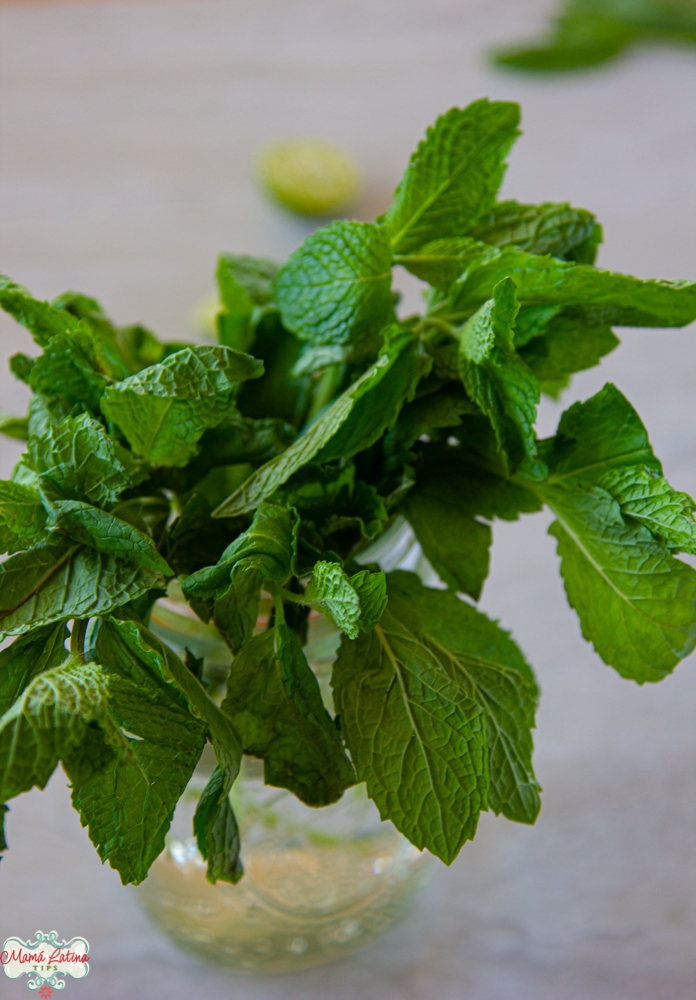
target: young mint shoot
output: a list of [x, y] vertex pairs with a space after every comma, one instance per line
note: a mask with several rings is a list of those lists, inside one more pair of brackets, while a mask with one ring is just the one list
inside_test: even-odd
[[[538, 691], [532, 669], [510, 635], [474, 607], [488, 573], [492, 523], [550, 508], [564, 586], [584, 635], [607, 665], [640, 684], [662, 679], [696, 646], [696, 573], [678, 554], [696, 554], [694, 502], [667, 484], [638, 413], [613, 384], [563, 413], [555, 437], [538, 441], [534, 430], [541, 391], [557, 399], [575, 372], [594, 366], [618, 344], [614, 326], [680, 327], [696, 319], [696, 282], [641, 280], [594, 266], [603, 230], [590, 212], [563, 204], [528, 205], [498, 198], [507, 155], [518, 134], [518, 105], [482, 100], [439, 117], [413, 155], [387, 212], [374, 223], [335, 221], [307, 238], [284, 265], [228, 253], [219, 259], [219, 342], [215, 347], [162, 343], [142, 326], [116, 327], [93, 299], [72, 292], [44, 303], [7, 278], [0, 279], [0, 305], [33, 334], [42, 354], [11, 358], [12, 371], [34, 391], [26, 418], [3, 417], [0, 429], [27, 444], [10, 480], [0, 484], [0, 638], [14, 640], [0, 652], [0, 848], [7, 800], [47, 782], [60, 761], [70, 779], [74, 805], [96, 848], [128, 884], [141, 882], [163, 847], [174, 810], [208, 741], [218, 765], [198, 805], [193, 827], [212, 882], [241, 878], [240, 837], [229, 796], [244, 754], [263, 759], [266, 783], [290, 791], [310, 807], [328, 806], [357, 781], [411, 843], [450, 864], [487, 809], [521, 823], [534, 823], [541, 805], [532, 763], [532, 735]], [[153, 604], [175, 580], [198, 617], [215, 626], [230, 649], [231, 667], [222, 696], [209, 685], [195, 656], [183, 663], [147, 626]], [[364, 554], [399, 518], [405, 518], [445, 588], [427, 587], [411, 572], [385, 572]], [[332, 682], [336, 718], [328, 712], [304, 652], [310, 610], [325, 615], [342, 634]], [[390, 279], [399, 264], [429, 284], [423, 315], [398, 317]]]

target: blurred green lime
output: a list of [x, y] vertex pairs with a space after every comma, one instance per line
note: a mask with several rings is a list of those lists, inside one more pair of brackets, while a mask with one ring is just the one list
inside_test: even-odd
[[297, 213], [308, 216], [323, 216], [332, 215], [346, 210], [356, 201], [361, 185], [361, 171], [355, 159], [340, 147], [321, 140], [295, 139], [274, 144], [266, 148], [259, 160], [260, 179], [267, 192], [283, 206]]

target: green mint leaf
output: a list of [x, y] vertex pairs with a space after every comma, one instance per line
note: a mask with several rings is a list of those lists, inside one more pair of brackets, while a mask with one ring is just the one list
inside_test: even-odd
[[20, 417], [0, 412], [0, 433], [15, 440], [26, 441], [28, 437], [28, 417]]
[[[207, 619], [212, 621], [232, 651], [236, 653], [247, 640], [252, 636], [257, 623], [260, 592], [263, 580], [263, 572], [253, 560], [243, 560], [232, 568], [230, 588], [214, 598], [201, 598], [191, 595], [189, 599], [194, 607], [196, 601], [201, 602], [207, 614]], [[197, 608], [197, 613], [206, 621], [205, 615]]]
[[54, 335], [47, 343], [41, 356], [35, 361], [30, 373], [29, 384], [34, 392], [40, 393], [49, 399], [56, 397], [67, 406], [82, 402], [92, 413], [99, 414], [99, 406], [101, 398], [110, 381], [99, 368], [92, 335], [86, 328]]
[[68, 633], [65, 623], [37, 629], [16, 640], [0, 652], [0, 717], [4, 715], [19, 697], [34, 677], [59, 665], [69, 657], [65, 645]]
[[608, 470], [599, 480], [599, 485], [609, 493], [619, 503], [623, 517], [644, 525], [658, 541], [672, 551], [696, 554], [696, 522], [693, 517], [696, 506], [692, 498], [684, 493], [675, 491], [663, 477], [647, 467], [631, 467]]
[[558, 518], [549, 531], [557, 537], [562, 572], [569, 601], [579, 615], [584, 637], [592, 642], [602, 659], [624, 676], [642, 682], [659, 680], [695, 647], [696, 631], [691, 608], [696, 586], [696, 572], [672, 556], [670, 550], [694, 546], [690, 499], [672, 490], [662, 478], [660, 464], [653, 454], [646, 431], [633, 407], [612, 384], [608, 384], [587, 402], [575, 404], [563, 414], [555, 437], [542, 445], [549, 468], [548, 482], [533, 485], [536, 493], [548, 504]]
[[535, 778], [532, 763], [533, 741], [531, 732], [534, 727], [538, 690], [532, 671], [514, 641], [498, 625], [451, 593], [424, 587], [414, 573], [396, 572], [389, 575], [390, 605], [401, 620], [410, 620], [412, 628], [438, 660], [447, 674], [481, 709], [484, 715], [489, 753], [490, 784], [487, 802], [495, 813], [519, 822], [534, 824], [540, 809], [539, 786]]
[[661, 474], [661, 465], [653, 453], [646, 430], [634, 408], [612, 383], [607, 383], [602, 390], [586, 401], [574, 404], [562, 414], [555, 437], [541, 443], [542, 456], [550, 471], [549, 481], [553, 483], [571, 479], [582, 479], [594, 485], [599, 484], [600, 477], [611, 468], [630, 466], [646, 466]]
[[262, 363], [246, 355], [221, 346], [187, 348], [173, 354], [160, 364], [151, 367], [107, 389], [102, 400], [102, 409], [107, 418], [117, 424], [136, 453], [153, 465], [168, 466], [183, 466], [196, 453], [198, 441], [207, 428], [217, 425], [229, 414], [236, 389], [241, 381], [259, 376], [263, 369]]
[[[137, 371], [140, 366], [133, 366], [132, 361], [124, 350], [121, 333], [108, 318], [97, 301], [89, 296], [74, 292], [65, 292], [51, 303], [55, 308], [66, 311], [80, 320], [91, 335], [91, 350], [98, 360], [99, 368], [108, 376], [115, 379], [122, 379]], [[154, 360], [160, 360], [159, 356]]]
[[338, 800], [345, 789], [355, 782], [353, 767], [344, 753], [338, 732], [323, 704], [318, 683], [308, 664], [297, 637], [282, 621], [276, 627], [252, 638], [238, 654], [228, 680], [227, 693], [222, 709], [241, 736], [245, 753], [264, 759], [265, 784], [288, 789], [310, 806], [326, 805]]
[[375, 442], [395, 421], [402, 405], [413, 397], [418, 381], [427, 374], [431, 363], [411, 334], [394, 326], [387, 336], [385, 349], [377, 361], [322, 413], [320, 417], [280, 456], [263, 466], [213, 513], [217, 517], [229, 517], [254, 509], [303, 466], [312, 461], [323, 463], [339, 458], [347, 459]]
[[482, 710], [444, 671], [438, 659], [396, 614], [387, 608], [377, 629], [352, 641], [344, 635], [331, 680], [340, 724], [360, 781], [366, 781], [369, 796], [375, 801], [383, 819], [389, 819], [418, 849], [426, 848], [449, 865], [465, 841], [474, 837], [480, 811], [486, 808], [489, 777], [485, 722]]
[[492, 540], [491, 528], [473, 516], [466, 502], [466, 496], [449, 489], [443, 494], [438, 488], [442, 483], [417, 484], [406, 496], [402, 510], [413, 529], [425, 555], [442, 581], [455, 591], [465, 593], [478, 600], [489, 571], [489, 551]]
[[278, 418], [297, 428], [302, 425], [309, 403], [312, 386], [312, 377], [297, 378], [292, 373], [302, 348], [302, 342], [283, 327], [278, 311], [273, 310], [263, 311], [257, 323], [253, 349], [254, 356], [264, 363], [264, 374], [257, 380], [243, 384], [239, 392], [237, 401], [240, 412], [245, 416], [256, 419]]
[[470, 237], [450, 237], [431, 241], [407, 254], [397, 255], [394, 260], [422, 280], [443, 291], [447, 291], [453, 282], [472, 266], [488, 263], [498, 255], [496, 249]]
[[99, 622], [91, 654], [98, 658], [108, 678], [109, 702], [100, 722], [101, 730], [90, 729], [84, 742], [63, 761], [73, 786], [73, 802], [101, 858], [118, 871], [124, 884], [141, 882], [162, 849], [176, 804], [182, 794], [201, 755], [206, 737], [206, 727], [189, 713], [186, 699], [164, 674], [173, 655], [136, 622], [105, 620]]
[[413, 528], [424, 553], [440, 578], [452, 589], [478, 599], [489, 570], [489, 550], [491, 542], [491, 529], [485, 522], [495, 519], [514, 520], [522, 513], [531, 513], [541, 509], [541, 504], [534, 494], [524, 487], [507, 479], [501, 469], [491, 468], [485, 456], [471, 451], [467, 437], [473, 437], [480, 446], [486, 438], [481, 432], [479, 417], [468, 435], [466, 421], [461, 431], [457, 428], [453, 432], [462, 436], [462, 443], [457, 446], [426, 446], [418, 470], [416, 483], [406, 496], [401, 509]]
[[531, 474], [537, 474], [536, 445], [534, 430], [539, 394], [538, 382], [517, 355], [513, 346], [513, 328], [518, 309], [514, 282], [508, 277], [495, 286], [492, 298], [458, 331], [460, 368], [463, 382], [468, 394], [491, 421], [501, 450], [506, 457], [510, 469], [514, 470], [524, 465]]
[[[274, 280], [274, 292], [284, 326], [313, 348], [329, 348], [330, 357], [321, 356], [317, 367], [343, 360], [361, 361], [376, 353], [381, 344], [380, 333], [395, 319], [391, 291], [391, 252], [387, 231], [383, 226], [371, 223], [336, 221], [308, 237], [299, 249], [294, 252]], [[302, 373], [311, 369], [304, 363]]]
[[184, 593], [204, 598], [222, 595], [230, 586], [231, 571], [243, 560], [250, 560], [261, 570], [263, 579], [282, 585], [290, 577], [297, 527], [297, 517], [291, 509], [268, 503], [262, 503], [255, 514], [251, 526], [228, 546], [216, 565], [201, 570], [187, 578], [183, 585]]
[[243, 876], [243, 868], [240, 857], [240, 839], [238, 825], [229, 798], [234, 779], [227, 770], [217, 766], [201, 796], [194, 817], [194, 830], [201, 856], [208, 861], [207, 878], [213, 885], [219, 880], [236, 884]]
[[394, 196], [394, 202], [385, 217], [395, 253], [409, 253], [434, 239], [465, 235], [493, 203], [505, 173], [505, 159], [519, 132], [519, 106], [513, 103], [493, 102], [483, 99], [473, 103], [465, 109], [453, 108], [438, 118], [414, 153]]
[[349, 578], [338, 564], [320, 561], [314, 566], [313, 575], [304, 594], [305, 601], [328, 617], [352, 639], [356, 639], [361, 631], [369, 632], [378, 624], [387, 603], [386, 578], [383, 572], [374, 573], [364, 570]]
[[69, 500], [53, 502], [48, 517], [49, 524], [76, 542], [90, 546], [100, 551], [128, 561], [168, 578], [174, 574], [167, 563], [158, 552], [151, 538], [118, 517], [83, 502]]
[[0, 481], [0, 545], [5, 553], [15, 552], [28, 548], [46, 537], [46, 513], [37, 490], [11, 481]]
[[34, 299], [28, 291], [4, 275], [0, 275], [0, 307], [30, 331], [38, 345], [45, 348], [51, 338], [57, 334], [71, 333], [81, 329], [80, 322], [69, 313], [54, 307], [47, 302]]
[[[494, 61], [499, 65], [519, 70], [556, 72], [581, 69], [607, 61], [615, 57], [638, 37], [638, 27], [627, 14], [634, 5], [605, 3], [600, 6], [571, 0], [560, 17], [555, 19], [555, 31], [532, 47], [519, 47], [494, 53]], [[636, 5], [636, 13], [645, 10], [657, 9], [658, 4]]]
[[541, 391], [555, 399], [568, 384], [573, 373], [593, 367], [618, 346], [620, 342], [608, 325], [588, 326], [574, 319], [560, 315], [551, 319], [545, 328], [543, 335], [534, 337], [519, 350], [519, 355], [539, 381]]
[[495, 204], [486, 216], [480, 220], [471, 235], [477, 240], [499, 247], [514, 245], [517, 249], [540, 255], [549, 255], [562, 259], [570, 259], [592, 264], [598, 246], [602, 239], [601, 227], [596, 223], [594, 215], [583, 209], [574, 209], [567, 203], [546, 203], [539, 205], [525, 205], [511, 200]]
[[100, 666], [95, 663], [85, 664], [69, 658], [65, 663], [37, 675], [27, 685], [19, 697], [0, 719], [0, 801], [5, 801], [34, 787], [44, 788], [61, 758], [68, 755], [84, 738], [87, 724], [99, 716], [107, 696], [106, 677]]
[[584, 637], [591, 642], [602, 659], [622, 675], [639, 683], [659, 681], [696, 646], [696, 625], [693, 614], [693, 605], [696, 598], [696, 572], [674, 557], [640, 524], [630, 525], [623, 519], [620, 506], [607, 491], [599, 487], [560, 483], [545, 486], [540, 494], [558, 518], [548, 530], [557, 538], [563, 579], [569, 602], [578, 614]]
[[28, 445], [30, 468], [37, 474], [41, 488], [51, 495], [65, 499], [85, 500], [100, 506], [114, 504], [122, 492], [133, 484], [133, 477], [121, 460], [125, 456], [99, 423], [86, 414], [73, 418], [68, 416], [57, 425], [46, 424], [43, 437], [30, 437]]
[[224, 254], [219, 257], [216, 275], [219, 289], [222, 308], [217, 320], [220, 339], [220, 344], [243, 351], [250, 349], [253, 338], [253, 332], [250, 328], [250, 322], [255, 306], [265, 306], [272, 298], [271, 283], [278, 271], [278, 265], [265, 259], [240, 255]]
[[233, 651], [237, 651], [252, 634], [256, 623], [260, 588], [265, 580], [281, 585], [290, 577], [296, 549], [297, 517], [291, 509], [264, 502], [259, 507], [249, 528], [227, 547], [215, 566], [208, 566], [193, 573], [182, 582], [182, 588], [187, 598], [203, 601], [207, 612]]
[[229, 799], [229, 794], [239, 772], [242, 754], [242, 744], [238, 733], [217, 705], [208, 696], [199, 679], [175, 656], [150, 633], [140, 628], [140, 641], [146, 643], [158, 658], [160, 672], [164, 678], [173, 681], [186, 697], [191, 713], [205, 725], [216, 754], [218, 765], [199, 802], [194, 818], [194, 830], [202, 856], [208, 861], [206, 877], [213, 885], [219, 880], [234, 883], [238, 882], [244, 873], [239, 855], [240, 847], [239, 829]]
[[237, 287], [241, 287], [244, 291], [253, 305], [260, 306], [268, 304], [272, 299], [272, 282], [280, 268], [278, 264], [268, 259], [245, 255], [223, 254], [219, 257], [217, 275], [223, 306], [228, 307], [223, 286], [224, 281], [230, 279], [234, 281]]
[[531, 254], [509, 247], [489, 263], [471, 269], [452, 288], [447, 304], [441, 307], [454, 319], [467, 316], [492, 296], [494, 288], [503, 278], [510, 277], [515, 281], [518, 301], [523, 305], [560, 305], [572, 310], [575, 316], [589, 324], [672, 327], [686, 325], [696, 318], [696, 282], [682, 281], [644, 280], [553, 257]]
[[163, 575], [137, 567], [94, 549], [68, 543], [48, 542], [11, 556], [0, 564], [0, 637], [23, 634], [37, 627], [74, 618], [82, 619], [105, 614], [134, 600], [153, 589], [164, 589]]

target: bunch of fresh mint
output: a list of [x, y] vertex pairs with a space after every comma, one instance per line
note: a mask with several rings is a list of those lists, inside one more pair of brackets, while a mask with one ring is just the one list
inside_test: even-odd
[[[74, 804], [98, 851], [129, 883], [142, 880], [161, 849], [175, 807], [208, 740], [219, 763], [197, 807], [194, 829], [212, 881], [240, 878], [239, 835], [228, 795], [244, 753], [264, 760], [266, 781], [317, 807], [334, 802], [355, 782], [363, 782], [382, 813], [416, 845], [450, 863], [474, 832], [482, 809], [533, 824], [540, 807], [531, 758], [537, 688], [532, 671], [510, 636], [459, 595], [477, 599], [488, 571], [492, 522], [551, 507], [565, 588], [586, 636], [606, 663], [637, 683], [660, 680], [696, 645], [696, 572], [675, 553], [696, 553], [694, 503], [666, 483], [638, 414], [613, 384], [564, 412], [556, 436], [539, 442], [533, 433], [540, 390], [555, 397], [576, 371], [591, 367], [618, 344], [611, 325], [678, 327], [696, 318], [696, 283], [642, 280], [593, 267], [602, 232], [591, 213], [562, 204], [529, 205], [495, 200], [520, 120], [516, 104], [481, 101], [441, 116], [415, 151], [387, 213], [374, 223], [336, 221], [308, 237], [282, 268], [254, 257], [221, 256], [219, 346], [164, 345], [142, 327], [116, 328], [91, 298], [69, 293], [48, 305], [6, 278], [0, 286], [0, 305], [31, 331], [43, 354], [11, 358], [11, 369], [34, 390], [27, 420], [8, 419], [8, 433], [26, 436], [27, 448], [10, 481], [0, 483], [0, 540], [9, 557], [0, 565], [0, 635], [17, 638], [0, 653], [0, 803], [47, 781], [61, 760], [72, 784]], [[216, 696], [195, 656], [183, 663], [147, 629], [151, 607], [174, 577], [201, 620], [214, 623], [234, 654], [223, 700]], [[365, 551], [402, 516], [447, 589], [428, 588], [412, 572], [383, 573]], [[329, 617], [343, 633], [332, 680], [336, 718], [328, 713], [302, 648], [311, 607]], [[428, 283], [425, 314], [397, 319], [391, 269], [398, 263]], [[274, 609], [259, 628], [260, 594]]]
[[554, 20], [553, 31], [545, 38], [535, 44], [497, 52], [493, 58], [497, 64], [517, 69], [536, 71], [560, 71], [580, 69], [608, 61], [633, 44], [645, 42], [670, 42], [680, 44], [696, 44], [696, 0], [566, 0], [562, 10]]

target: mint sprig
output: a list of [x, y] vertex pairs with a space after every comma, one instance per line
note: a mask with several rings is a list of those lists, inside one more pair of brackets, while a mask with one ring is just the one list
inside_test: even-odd
[[[373, 223], [335, 221], [308, 238], [285, 265], [229, 253], [219, 258], [218, 346], [165, 344], [141, 326], [117, 327], [93, 299], [73, 292], [43, 303], [9, 279], [0, 278], [0, 304], [32, 333], [43, 353], [36, 359], [15, 355], [11, 369], [34, 390], [26, 418], [1, 417], [0, 430], [28, 444], [10, 480], [0, 485], [0, 637], [15, 640], [0, 653], [0, 844], [4, 849], [6, 801], [34, 786], [43, 787], [60, 760], [71, 779], [74, 803], [97, 849], [126, 882], [140, 882], [164, 844], [170, 818], [208, 740], [218, 763], [196, 811], [194, 831], [212, 883], [242, 878], [240, 834], [229, 797], [244, 753], [263, 759], [265, 780], [317, 808], [335, 801], [357, 780], [410, 842], [451, 863], [487, 808], [518, 822], [534, 823], [541, 803], [532, 764], [532, 734], [538, 691], [532, 670], [511, 637], [461, 596], [478, 599], [488, 573], [492, 523], [551, 508], [565, 589], [586, 637], [609, 666], [639, 683], [661, 679], [696, 646], [696, 573], [678, 554], [696, 552], [694, 501], [668, 484], [637, 413], [613, 384], [563, 413], [556, 436], [539, 442], [534, 429], [540, 392], [556, 398], [576, 372], [596, 364], [619, 343], [612, 326], [682, 326], [696, 318], [696, 282], [641, 280], [594, 267], [603, 231], [591, 213], [562, 203], [527, 204], [496, 200], [508, 152], [518, 133], [519, 107], [485, 100], [441, 116], [417, 148], [385, 216]], [[222, 681], [192, 656], [181, 662], [148, 628], [152, 606], [174, 581], [201, 620], [214, 624], [231, 651], [229, 676]], [[413, 572], [383, 573], [368, 550], [398, 526], [405, 517], [445, 588], [425, 587]], [[303, 651], [310, 614], [319, 612], [342, 633], [333, 671], [333, 718]], [[429, 284], [423, 315], [397, 317], [390, 275], [399, 264]]]

